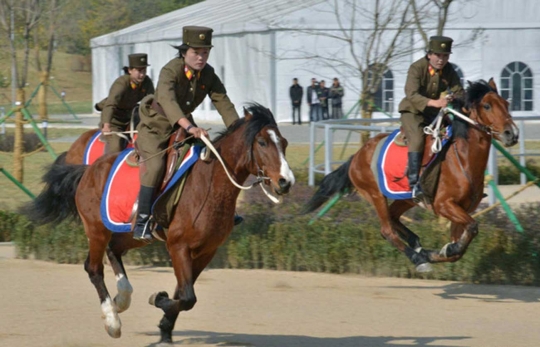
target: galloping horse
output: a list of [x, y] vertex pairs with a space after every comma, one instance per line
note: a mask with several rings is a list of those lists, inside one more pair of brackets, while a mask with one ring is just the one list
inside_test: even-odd
[[[171, 299], [165, 291], [151, 295], [150, 302], [165, 312], [159, 325], [161, 336], [160, 342], [172, 344], [172, 332], [179, 312], [189, 310], [197, 303], [193, 285], [200, 274], [232, 231], [237, 198], [241, 190], [228, 179], [225, 167], [237, 184], [243, 184], [250, 175], [257, 176], [262, 183], [272, 186], [274, 193], [280, 196], [287, 193], [294, 182], [294, 176], [285, 158], [285, 152], [288, 142], [281, 135], [271, 111], [257, 104], [252, 104], [245, 112], [245, 116], [237, 121], [215, 139], [214, 146], [222, 159], [223, 164], [214, 156], [204, 160], [198, 160], [191, 169], [166, 236], [166, 243], [178, 284]], [[92, 166], [54, 165], [44, 177], [45, 189], [26, 213], [31, 219], [48, 222], [64, 219], [69, 213], [80, 215], [89, 243], [89, 252], [84, 267], [98, 293], [107, 331], [111, 337], [121, 337], [121, 324], [117, 314], [129, 308], [132, 288], [127, 278], [121, 256], [128, 250], [146, 244], [132, 238], [132, 233], [112, 233], [104, 225], [100, 216], [100, 204], [108, 175], [117, 155], [111, 154], [99, 158]], [[103, 257], [106, 252], [116, 276], [118, 293], [113, 301], [104, 282]]]
[[[419, 272], [432, 271], [430, 263], [458, 261], [464, 254], [468, 246], [478, 232], [478, 223], [468, 214], [475, 210], [482, 199], [484, 187], [484, 175], [493, 136], [507, 147], [516, 144], [518, 139], [518, 130], [508, 111], [508, 102], [499, 95], [494, 80], [490, 79], [489, 83], [483, 81], [469, 82], [462, 110], [477, 125], [471, 126], [456, 117], [453, 123], [453, 135], [449, 142], [444, 159], [441, 163], [439, 182], [432, 204], [433, 212], [451, 221], [451, 243], [446, 244], [440, 251], [422, 249], [419, 237], [400, 222], [400, 217], [407, 211], [418, 204], [411, 199], [394, 200], [390, 205], [378, 186], [376, 174], [372, 170], [371, 165], [375, 150], [379, 142], [384, 140], [389, 134], [381, 134], [371, 139], [355, 154], [347, 162], [324, 178], [318, 190], [305, 207], [304, 212], [312, 212], [334, 194], [354, 188], [374, 206], [381, 223], [381, 233], [385, 239], [409, 258]], [[430, 156], [431, 141], [427, 139], [425, 155]]]

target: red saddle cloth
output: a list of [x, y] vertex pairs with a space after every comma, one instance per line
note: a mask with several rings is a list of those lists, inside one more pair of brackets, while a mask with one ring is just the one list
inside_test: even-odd
[[[83, 158], [83, 165], [89, 165], [93, 164], [96, 160], [104, 154], [105, 148], [105, 142], [100, 139], [102, 133], [100, 129], [92, 136], [86, 146]], [[133, 148], [133, 143], [136, 138], [136, 133], [133, 141], [129, 142], [126, 148]], [[116, 136], [115, 134], [110, 136]]]
[[[138, 194], [140, 189], [139, 167], [130, 162], [131, 155], [134, 150], [133, 148], [128, 148], [121, 152], [116, 159], [110, 171], [102, 198], [101, 203], [100, 211], [103, 224], [110, 230], [114, 232], [127, 232], [131, 231], [131, 220], [135, 213], [134, 206], [138, 198]], [[176, 183], [199, 158], [200, 146], [192, 146], [185, 155], [180, 165], [162, 194], [156, 198], [156, 202]]]
[[106, 184], [101, 203], [101, 217], [104, 224], [110, 231], [125, 232], [131, 231], [131, 220], [133, 213], [133, 208], [138, 196], [140, 187], [139, 166], [132, 166], [127, 163], [128, 156], [135, 150], [132, 148], [127, 148], [119, 154], [112, 167]]
[[406, 174], [406, 170], [408, 162], [408, 150], [406, 146], [400, 146], [395, 144], [394, 140], [399, 133], [398, 129], [387, 137], [381, 149], [377, 163], [379, 187], [382, 193], [386, 196], [393, 199], [408, 199], [412, 198], [412, 192], [410, 191], [409, 182]]

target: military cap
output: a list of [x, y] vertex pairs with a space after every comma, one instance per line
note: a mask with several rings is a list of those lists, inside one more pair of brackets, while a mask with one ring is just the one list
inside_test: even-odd
[[429, 43], [428, 52], [437, 53], [452, 53], [451, 50], [453, 39], [443, 36], [432, 36]]
[[213, 47], [211, 43], [212, 39], [212, 35], [213, 29], [207, 27], [195, 26], [184, 26], [183, 29], [183, 44], [187, 45], [193, 48], [209, 48]]
[[149, 66], [148, 61], [147, 54], [141, 53], [137, 53], [135, 54], [130, 54], [128, 57], [129, 63], [129, 67], [132, 68], [141, 68]]

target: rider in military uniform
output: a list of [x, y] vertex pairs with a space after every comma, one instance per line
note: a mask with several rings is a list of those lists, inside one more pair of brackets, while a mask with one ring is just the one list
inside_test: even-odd
[[[146, 74], [148, 63], [147, 54], [132, 54], [128, 56], [129, 63], [129, 67], [124, 67], [125, 74], [116, 79], [111, 87], [107, 98], [98, 103], [95, 107], [98, 111], [102, 111], [101, 116], [101, 125], [103, 133], [114, 132], [121, 132], [125, 131], [130, 122], [133, 108], [147, 95], [154, 93], [154, 86], [152, 81]], [[123, 138], [114, 134], [104, 135], [106, 140], [105, 153], [111, 153], [120, 151], [124, 149], [125, 145]]]
[[150, 96], [141, 102], [140, 113], [141, 121], [138, 126], [138, 137], [136, 143], [141, 159], [140, 180], [141, 184], [139, 196], [137, 219], [133, 232], [134, 239], [150, 240], [152, 237], [147, 229], [155, 189], [161, 182], [164, 172], [166, 154], [163, 150], [168, 146], [170, 136], [180, 127], [196, 138], [200, 138], [203, 134], [208, 137], [207, 130], [197, 127], [191, 114], [208, 94], [227, 127], [240, 118], [227, 94], [225, 88], [213, 68], [207, 62], [212, 44], [212, 28], [193, 26], [185, 26], [183, 30], [183, 45], [175, 47], [179, 50], [179, 56], [173, 59], [162, 68], [153, 101]]
[[405, 97], [398, 106], [401, 117], [402, 126], [408, 141], [408, 179], [414, 197], [418, 197], [422, 192], [419, 183], [419, 175], [421, 167], [425, 141], [423, 128], [431, 123], [442, 108], [446, 107], [448, 103], [455, 96], [459, 96], [464, 92], [458, 75], [452, 66], [448, 63], [453, 40], [449, 37], [439, 36], [431, 36], [426, 55], [412, 64], [408, 71], [405, 89]]

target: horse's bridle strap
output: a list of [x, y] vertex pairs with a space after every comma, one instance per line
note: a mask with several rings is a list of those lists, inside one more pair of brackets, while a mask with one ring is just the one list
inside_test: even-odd
[[205, 135], [201, 135], [200, 139], [206, 144], [207, 148], [209, 148], [216, 157], [223, 167], [223, 168], [229, 179], [233, 185], [240, 189], [245, 190], [251, 189], [255, 185], [260, 184], [261, 188], [265, 194], [272, 202], [277, 203], [281, 203], [281, 198], [277, 198], [273, 196], [266, 191], [261, 183], [265, 179], [269, 178], [258, 176], [258, 181], [248, 186], [243, 186], [237, 183], [234, 179], [230, 174], [223, 160], [209, 139]]

